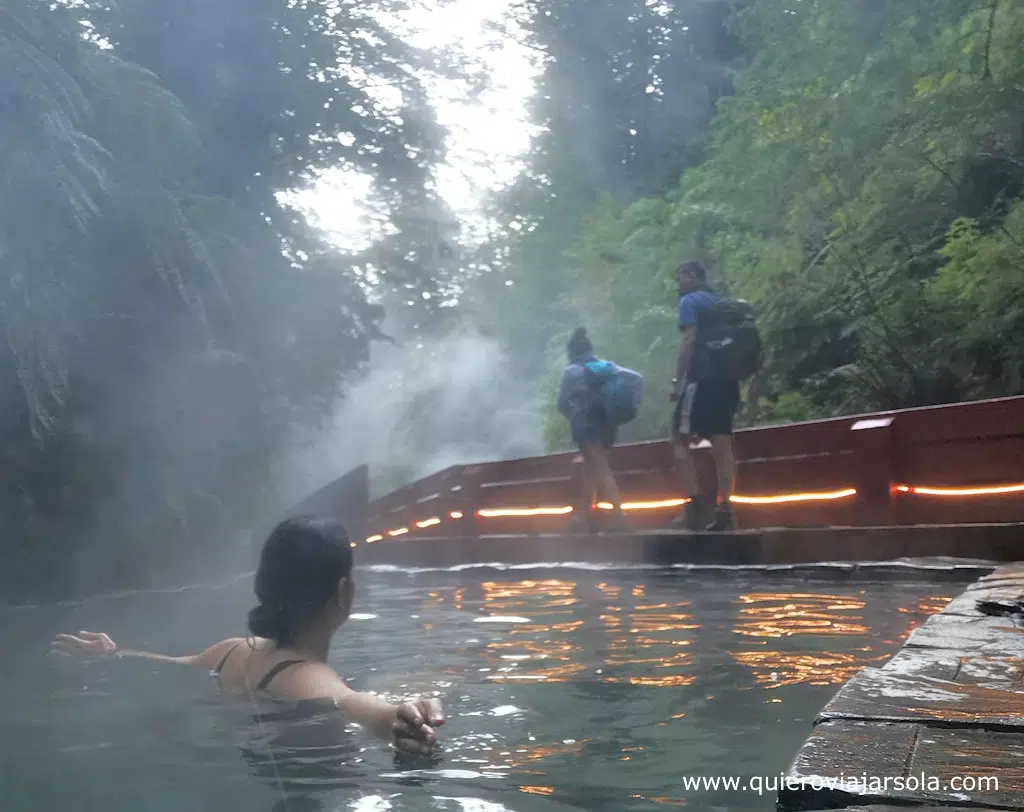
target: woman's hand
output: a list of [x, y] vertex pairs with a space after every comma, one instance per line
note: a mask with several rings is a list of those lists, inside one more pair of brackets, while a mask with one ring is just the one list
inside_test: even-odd
[[440, 701], [436, 699], [421, 699], [407, 702], [398, 707], [396, 720], [392, 725], [392, 734], [396, 748], [408, 752], [427, 755], [431, 753], [437, 738], [435, 729], [444, 723], [444, 714]]
[[50, 647], [51, 653], [64, 656], [103, 657], [113, 655], [118, 651], [118, 647], [107, 634], [84, 631], [79, 631], [77, 635], [58, 634]]

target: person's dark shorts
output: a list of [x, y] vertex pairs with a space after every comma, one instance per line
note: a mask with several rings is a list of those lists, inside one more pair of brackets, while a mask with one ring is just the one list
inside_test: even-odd
[[[740, 398], [739, 383], [734, 380], [723, 378], [704, 378], [686, 387], [677, 401], [673, 414], [673, 428], [676, 433], [686, 434], [708, 440], [712, 436], [732, 435], [735, 415], [738, 409]], [[689, 419], [689, 429], [681, 425], [683, 419], [688, 413]]]
[[599, 444], [606, 448], [614, 447], [617, 437], [617, 427], [610, 424], [604, 417], [603, 412], [597, 409], [592, 409], [575, 415], [570, 422], [571, 432], [573, 441], [580, 447], [586, 444]]

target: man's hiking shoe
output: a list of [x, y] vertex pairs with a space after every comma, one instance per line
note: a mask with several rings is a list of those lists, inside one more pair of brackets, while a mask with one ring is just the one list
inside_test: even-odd
[[700, 497], [693, 497], [685, 506], [682, 513], [674, 520], [671, 523], [671, 527], [695, 532], [703, 530], [708, 520], [708, 512], [706, 502]]
[[726, 532], [735, 530], [735, 522], [731, 506], [728, 502], [717, 505], [712, 521], [707, 525], [705, 529], [710, 532]]

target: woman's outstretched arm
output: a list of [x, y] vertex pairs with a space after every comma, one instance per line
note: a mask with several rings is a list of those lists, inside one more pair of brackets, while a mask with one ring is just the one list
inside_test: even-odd
[[324, 663], [308, 662], [286, 671], [275, 682], [275, 692], [299, 700], [327, 701], [332, 704], [351, 720], [378, 735], [392, 738], [396, 748], [410, 752], [426, 754], [431, 752], [437, 740], [437, 728], [445, 723], [445, 713], [438, 699], [420, 699], [394, 704], [370, 693], [354, 691], [347, 686], [334, 669]]
[[79, 630], [78, 635], [58, 634], [51, 645], [51, 652], [58, 655], [70, 656], [138, 658], [210, 669], [215, 668], [225, 654], [235, 645], [244, 641], [240, 638], [233, 638], [220, 641], [197, 654], [181, 656], [171, 656], [145, 651], [120, 648], [107, 634]]

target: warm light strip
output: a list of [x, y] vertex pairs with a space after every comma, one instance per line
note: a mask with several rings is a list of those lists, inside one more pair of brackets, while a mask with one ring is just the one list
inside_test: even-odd
[[827, 492], [816, 492], [785, 494], [770, 496], [748, 496], [734, 495], [730, 497], [730, 501], [740, 504], [764, 505], [816, 501], [826, 501], [846, 498], [856, 495], [857, 491], [853, 488]]
[[483, 509], [478, 511], [478, 515], [483, 518], [516, 517], [550, 515], [565, 515], [572, 512], [573, 508], [570, 506], [562, 507], [548, 507], [513, 509]]
[[899, 492], [914, 495], [924, 495], [944, 497], [957, 497], [999, 495], [1018, 493], [1024, 493], [1024, 483], [995, 486], [961, 487], [926, 487], [902, 485], [898, 485], [894, 488]]
[[[733, 495], [730, 501], [740, 504], [765, 505], [842, 499], [856, 495], [857, 491], [854, 487], [830, 492], [815, 492], [773, 495], [769, 496], [753, 496]], [[564, 515], [572, 512], [572, 507], [564, 507], [480, 510], [479, 515], [485, 518], [550, 515]], [[625, 502], [622, 506], [623, 511], [638, 510], [652, 510], [681, 507], [690, 500], [683, 498], [665, 500], [636, 502]], [[598, 502], [597, 507], [603, 510], [612, 510], [612, 505], [607, 502]]]
[[[680, 507], [689, 502], [689, 499], [682, 498], [668, 500], [639, 502], [623, 502], [622, 507], [623, 511], [638, 510], [651, 510], [675, 507]], [[609, 510], [613, 509], [613, 504], [606, 502], [598, 502], [597, 507], [603, 510]]]
[[[970, 487], [932, 487], [901, 485], [894, 486], [894, 490], [901, 493], [941, 497], [959, 497], [982, 496], [1024, 493], [1024, 482], [1003, 485]], [[858, 493], [854, 487], [827, 492], [814, 492], [758, 496], [733, 495], [729, 500], [738, 504], [765, 505], [836, 500], [854, 496]], [[555, 507], [484, 509], [477, 512], [481, 518], [545, 516], [566, 515], [573, 512], [572, 506]], [[664, 509], [684, 506], [690, 500], [681, 498], [655, 501], [627, 502], [622, 505], [623, 511]], [[422, 529], [440, 524], [442, 519], [436, 517], [416, 523], [416, 527]], [[396, 537], [410, 533], [409, 527], [386, 532], [388, 536]], [[613, 506], [607, 502], [598, 502], [597, 507], [602, 510], [611, 510]], [[383, 540], [384, 536], [375, 535], [367, 538], [366, 543], [373, 543]], [[453, 511], [449, 514], [452, 519], [462, 519], [464, 515], [461, 511]]]

